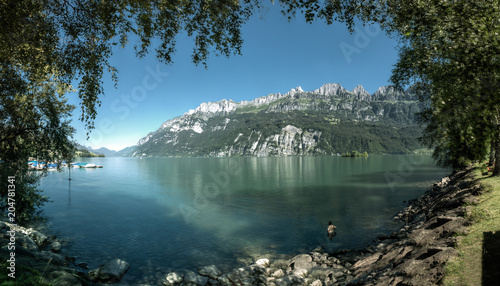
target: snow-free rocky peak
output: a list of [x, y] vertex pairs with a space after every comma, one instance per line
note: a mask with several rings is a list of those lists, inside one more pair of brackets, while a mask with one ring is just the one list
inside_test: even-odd
[[216, 102], [211, 102], [203, 103], [194, 110], [189, 110], [188, 114], [201, 113], [228, 113], [234, 111], [237, 107], [238, 104], [231, 100], [229, 100], [223, 99], [223, 100]]
[[363, 99], [369, 97], [370, 95], [364, 88], [362, 85], [358, 85], [350, 92], [357, 96], [358, 99]]
[[325, 84], [318, 89], [317, 89], [312, 92], [317, 93], [323, 95], [339, 95], [342, 93], [348, 92], [347, 90], [343, 88], [340, 84], [336, 83], [327, 83], [329, 84]]
[[294, 94], [304, 92], [301, 87], [302, 86], [298, 86], [298, 87], [292, 89], [284, 95], [289, 96], [293, 96]]

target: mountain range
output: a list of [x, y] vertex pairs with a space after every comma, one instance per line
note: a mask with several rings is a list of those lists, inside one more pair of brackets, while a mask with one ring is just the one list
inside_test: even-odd
[[93, 149], [93, 148], [89, 146], [85, 146], [77, 143], [76, 146], [77, 149], [83, 149], [93, 153], [97, 155], [103, 155], [107, 157], [109, 157], [116, 156], [117, 152], [118, 151], [111, 150], [107, 148], [103, 147], [97, 149]]
[[194, 110], [190, 110], [181, 116], [166, 121], [155, 131], [151, 132], [134, 146], [129, 147], [116, 154], [123, 156], [213, 156], [217, 157], [234, 156], [273, 156], [337, 154], [354, 150], [371, 153], [405, 153], [420, 148], [417, 138], [420, 134], [420, 129], [416, 122], [416, 114], [421, 108], [416, 95], [411, 89], [399, 91], [390, 86], [381, 87], [371, 95], [360, 84], [350, 92], [336, 83], [324, 85], [314, 91], [305, 91], [300, 87], [295, 88], [284, 94], [271, 94], [248, 101], [236, 102], [224, 99], [220, 101], [203, 103]]

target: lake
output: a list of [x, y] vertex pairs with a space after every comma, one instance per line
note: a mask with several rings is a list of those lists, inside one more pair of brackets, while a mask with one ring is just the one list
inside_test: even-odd
[[[215, 264], [225, 271], [260, 257], [274, 258], [306, 253], [321, 245], [330, 249], [359, 248], [366, 246], [379, 234], [399, 230], [402, 224], [392, 220], [394, 215], [405, 206], [403, 202], [418, 197], [435, 181], [449, 174], [449, 170], [438, 168], [428, 155], [387, 155], [364, 158], [320, 157], [156, 158], [83, 158], [79, 160], [104, 165], [103, 169], [74, 169], [48, 173], [41, 181], [41, 188], [52, 201], [44, 207], [51, 233], [71, 242], [64, 246], [78, 263], [85, 262], [93, 269], [114, 258], [124, 259], [132, 266], [122, 280], [124, 284], [154, 283], [166, 273], [174, 270], [187, 269], [195, 270], [200, 266]], [[337, 235], [331, 241], [326, 236], [328, 220], [337, 226]]]

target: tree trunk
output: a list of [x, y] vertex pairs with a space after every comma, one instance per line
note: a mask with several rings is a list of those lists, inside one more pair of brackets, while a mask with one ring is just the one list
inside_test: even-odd
[[490, 145], [490, 150], [488, 166], [493, 166], [495, 161], [496, 149], [496, 139], [492, 139]]
[[497, 135], [493, 141], [495, 142], [495, 146], [494, 150], [495, 154], [495, 160], [494, 165], [493, 176], [500, 176], [500, 141], [498, 138], [498, 132]]

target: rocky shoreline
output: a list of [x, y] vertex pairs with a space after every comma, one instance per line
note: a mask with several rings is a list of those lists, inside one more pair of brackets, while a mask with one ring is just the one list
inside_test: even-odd
[[[321, 246], [306, 254], [301, 254], [289, 259], [280, 259], [270, 260], [265, 257], [258, 258], [253, 264], [224, 273], [215, 265], [200, 267], [196, 272], [188, 270], [164, 273], [156, 283], [143, 285], [272, 285], [280, 286], [301, 285], [325, 286], [330, 285], [432, 285], [439, 283], [443, 276], [445, 263], [457, 253], [454, 247], [458, 234], [465, 233], [470, 222], [467, 218], [471, 208], [464, 205], [474, 203], [482, 188], [474, 180], [470, 169], [466, 169], [444, 178], [416, 200], [409, 201], [407, 207], [396, 215], [395, 219], [404, 222], [404, 226], [397, 232], [387, 235], [381, 235], [374, 240], [373, 244], [363, 249], [355, 250], [342, 250], [331, 252]], [[74, 259], [61, 254], [61, 242], [55, 237], [46, 235], [36, 230], [13, 225], [7, 222], [0, 222], [2, 257], [9, 257], [8, 243], [14, 231], [16, 246], [16, 264], [39, 270], [45, 282], [54, 285], [94, 285], [118, 283], [129, 267], [125, 261], [118, 259], [109, 262], [94, 270], [86, 271], [85, 263], [75, 264]]]
[[65, 242], [60, 240], [55, 236], [49, 236], [36, 229], [36, 227], [24, 227], [5, 221], [0, 221], [0, 242], [2, 246], [0, 252], [3, 259], [4, 256], [8, 266], [8, 277], [14, 282], [24, 284], [23, 278], [19, 278], [21, 272], [28, 272], [28, 276], [34, 276], [38, 275], [32, 283], [57, 286], [69, 285], [73, 286], [106, 284], [118, 282], [126, 272], [129, 267], [128, 263], [120, 259], [115, 259], [110, 261], [96, 269], [88, 271], [87, 263], [76, 263], [75, 258], [66, 255], [62, 251], [62, 247]]
[[33, 280], [32, 283], [59, 285], [86, 285], [85, 280], [82, 274], [78, 275], [75, 269], [70, 267], [71, 262], [71, 258], [63, 255], [61, 249], [64, 242], [59, 241], [55, 236], [48, 236], [40, 231], [30, 227], [24, 227], [4, 221], [0, 221], [0, 242], [1, 248], [0, 252], [2, 257], [7, 262], [8, 278], [18, 285], [25, 283], [20, 277], [22, 272]]

